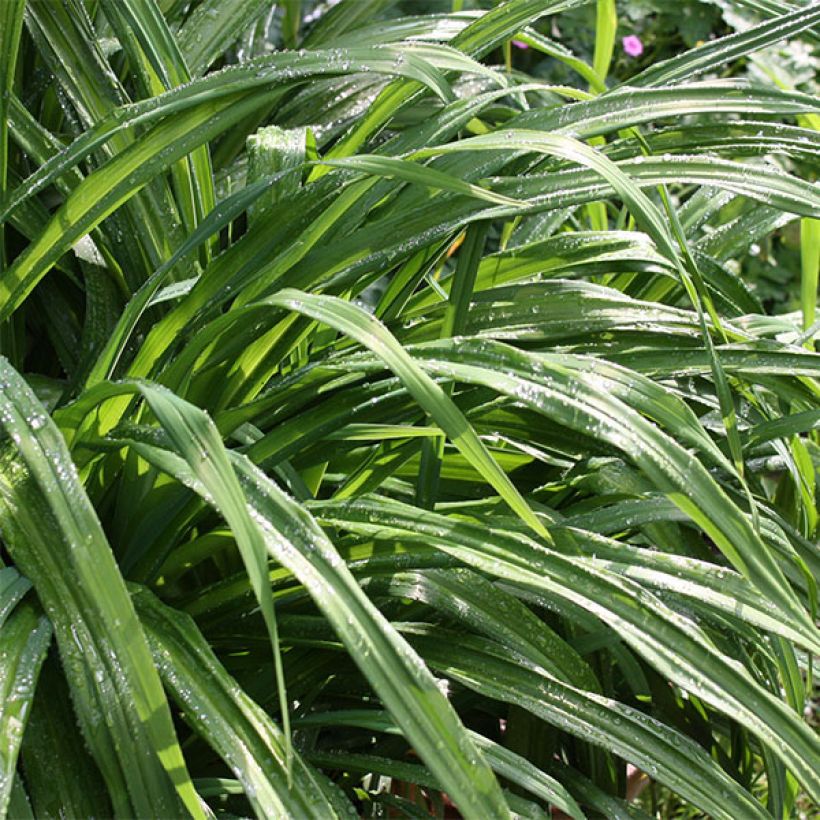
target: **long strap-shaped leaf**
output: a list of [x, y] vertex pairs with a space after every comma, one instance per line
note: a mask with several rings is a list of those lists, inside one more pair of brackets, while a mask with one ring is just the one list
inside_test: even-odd
[[550, 154], [590, 168], [606, 180], [615, 190], [634, 217], [655, 242], [659, 251], [684, 273], [677, 248], [669, 229], [658, 210], [647, 196], [622, 170], [599, 152], [576, 139], [562, 134], [547, 134], [536, 131], [511, 129], [501, 132], [470, 138], [457, 143], [417, 151], [414, 156], [422, 158], [439, 154], [476, 150], [521, 150]]
[[[669, 786], [715, 817], [732, 820], [737, 816], [761, 818], [766, 816], [761, 806], [737, 784], [694, 742], [658, 720], [610, 698], [577, 689], [553, 678], [535, 662], [517, 658], [485, 638], [446, 631], [438, 626], [403, 624], [398, 627], [436, 669], [484, 695], [519, 705], [560, 728], [594, 743], [603, 745], [651, 772], [653, 777]], [[301, 618], [292, 626], [303, 635], [311, 629], [310, 619]], [[324, 630], [324, 624], [313, 618], [317, 638]]]
[[214, 61], [249, 27], [268, 5], [264, 0], [230, 0], [229, 4], [221, 0], [208, 0], [196, 6], [178, 32], [179, 46], [194, 77], [203, 74]]
[[581, 655], [540, 620], [523, 604], [513, 596], [500, 589], [472, 570], [459, 568], [443, 570], [428, 570], [421, 572], [394, 572], [384, 578], [377, 576], [368, 582], [367, 590], [387, 591], [392, 596], [423, 601], [426, 605], [444, 612], [450, 617], [486, 634], [494, 640], [527, 657], [547, 670], [556, 678], [582, 689], [600, 692], [600, 685], [591, 669]]
[[2, 453], [3, 468], [0, 472], [0, 515], [6, 543], [18, 567], [29, 577], [52, 623], [86, 739], [107, 782], [119, 813], [149, 816], [177, 816], [185, 810], [195, 817], [203, 816], [175, 736], [168, 705], [138, 621], [101, 526], [81, 484], [62, 436], [28, 386], [5, 359], [0, 358], [0, 423], [11, 439]]
[[203, 411], [181, 400], [169, 391], [159, 387], [145, 385], [141, 391], [171, 439], [176, 449], [196, 472], [198, 479], [206, 489], [209, 498], [230, 525], [264, 618], [273, 649], [277, 686], [288, 755], [292, 753], [290, 741], [289, 713], [273, 600], [267, 580], [267, 554], [261, 527], [249, 514], [242, 491], [228, 460], [216, 427]]
[[[807, 647], [817, 646], [818, 635], [804, 609], [798, 604], [768, 546], [762, 542], [745, 517], [711, 477], [703, 465], [681, 446], [694, 448], [705, 461], [731, 474], [731, 465], [715, 445], [688, 406], [668, 390], [633, 371], [591, 358], [561, 354], [537, 354], [520, 351], [501, 343], [475, 339], [436, 343], [407, 349], [432, 374], [486, 386], [530, 406], [565, 427], [586, 435], [592, 432], [627, 454], [658, 488], [671, 494], [680, 508], [688, 511], [690, 498], [704, 511], [696, 520], [714, 538], [732, 564], [762, 592], [770, 608], [775, 603], [780, 616], [799, 634]], [[344, 370], [380, 368], [380, 363], [369, 358], [345, 358]], [[274, 428], [269, 438], [271, 445], [286, 436], [282, 428]], [[783, 363], [784, 370], [798, 368], [791, 355]], [[272, 449], [258, 448], [252, 455], [269, 456]], [[310, 426], [300, 430], [310, 436]], [[820, 358], [806, 353], [804, 359]], [[661, 430], [646, 418], [661, 424]]]
[[[288, 271], [281, 284], [306, 290], [315, 288], [318, 282], [338, 293], [376, 270], [394, 265], [398, 258], [406, 257], [461, 230], [466, 222], [550, 210], [613, 197], [614, 189], [595, 172], [584, 169], [568, 169], [553, 173], [521, 176], [495, 181], [494, 190], [529, 201], [524, 208], [486, 207], [474, 200], [446, 195], [433, 199], [417, 186], [412, 189], [420, 194], [408, 202], [406, 195], [401, 209], [384, 209], [386, 214], [353, 231], [337, 233], [333, 240], [313, 249]], [[780, 172], [774, 173], [757, 168], [752, 176], [748, 166], [726, 160], [672, 157], [668, 159], [626, 161], [621, 168], [641, 187], [663, 183], [672, 175], [681, 182], [725, 188], [753, 198], [776, 203], [778, 208], [803, 215], [820, 217], [820, 198], [817, 187]], [[292, 266], [292, 257], [286, 264], [270, 263], [255, 289], [258, 294], [270, 289], [273, 282], [282, 279], [283, 270]], [[235, 254], [241, 258], [248, 253], [239, 243], [216, 262]], [[462, 173], [468, 174], [475, 165], [475, 158], [467, 153]], [[241, 281], [236, 281], [219, 296], [223, 300], [234, 294]], [[283, 260], [292, 254], [289, 246], [278, 257]], [[497, 167], [504, 162], [497, 151], [493, 160]], [[281, 209], [279, 218], [288, 218]]]
[[536, 129], [550, 132], [570, 134], [583, 139], [617, 132], [626, 127], [669, 117], [675, 118], [700, 113], [705, 115], [809, 113], [817, 111], [819, 105], [817, 99], [808, 94], [753, 85], [737, 80], [711, 80], [689, 83], [681, 87], [631, 88], [616, 89], [591, 100], [578, 102], [570, 106], [544, 107], [522, 113], [507, 123], [507, 127], [518, 129]]
[[[415, 154], [421, 157], [441, 152], [462, 151], [464, 145], [472, 144], [483, 150], [508, 146], [548, 153], [588, 166], [609, 182], [635, 217], [655, 242], [661, 252], [677, 269], [684, 284], [691, 289], [690, 276], [684, 265], [669, 229], [657, 208], [629, 177], [609, 160], [578, 140], [560, 135], [531, 132], [508, 131], [500, 134], [477, 137], [444, 147], [423, 150]], [[769, 594], [772, 580], [779, 586], [777, 599], [782, 603], [789, 599], [785, 595], [785, 580], [766, 552], [759, 538], [745, 526], [733, 539], [722, 533], [720, 539], [721, 547], [735, 552], [737, 543], [750, 542], [759, 547], [752, 555], [764, 562], [765, 570], [754, 582], [766, 584], [765, 591]], [[673, 494], [678, 503], [692, 515], [709, 522], [710, 516], [701, 512], [688, 500], [686, 489], [682, 488]], [[723, 371], [717, 366], [719, 390], [722, 383]], [[713, 355], [709, 360], [714, 374], [717, 367]], [[793, 599], [788, 608], [795, 611]], [[805, 614], [801, 612], [798, 617], [805, 619]]]
[[419, 404], [435, 421], [464, 456], [522, 519], [538, 534], [549, 540], [547, 532], [504, 471], [499, 467], [461, 412], [446, 394], [403, 349], [393, 336], [381, 322], [358, 306], [333, 297], [312, 295], [289, 289], [285, 289], [267, 299], [267, 303], [288, 308], [325, 323], [348, 335], [375, 353], [402, 381], [406, 388]]
[[519, 201], [512, 198], [496, 194], [490, 190], [469, 183], [429, 167], [419, 165], [398, 158], [367, 155], [361, 155], [345, 158], [322, 160], [320, 164], [359, 170], [374, 175], [387, 177], [471, 196], [491, 202], [510, 206], [514, 208], [522, 205]]
[[[84, 818], [112, 816], [112, 806], [99, 770], [85, 747], [59, 656], [53, 651], [46, 659], [39, 676], [34, 704], [26, 729], [21, 753], [27, 793], [36, 817], [71, 817]], [[54, 765], [55, 760], [61, 761], [59, 766]]]
[[[116, 2], [105, 2], [106, 17], [114, 29], [131, 63], [132, 70], [138, 71], [143, 78], [145, 96], [156, 95], [190, 81], [191, 77], [185, 61], [158, 5], [154, 0], [116, 0]], [[190, 157], [176, 164], [172, 170], [180, 213], [185, 223], [187, 233], [192, 232], [203, 216], [214, 207], [213, 175], [207, 146], [203, 146], [192, 153]]]
[[9, 804], [19, 751], [35, 690], [37, 680], [51, 637], [51, 629], [47, 619], [38, 613], [33, 605], [23, 604], [17, 608], [0, 631], [0, 817], [5, 817]]
[[813, 7], [801, 7], [744, 31], [710, 42], [665, 61], [652, 66], [637, 76], [629, 79], [629, 85], [650, 86], [679, 81], [714, 69], [723, 64], [759, 50], [817, 26], [820, 21], [820, 8]]
[[9, 106], [15, 71], [16, 61], [23, 21], [23, 15], [25, 4], [24, 0], [8, 0], [0, 6], [0, 199], [5, 195], [7, 180], [7, 170]]
[[[360, 71], [407, 77], [428, 85], [442, 97], [449, 97], [449, 87], [436, 67], [400, 48], [361, 47], [303, 54], [284, 52], [255, 60], [253, 64], [234, 66], [150, 99], [123, 106], [99, 121], [74, 141], [67, 150], [43, 165], [26, 180], [0, 208], [0, 220], [4, 220], [19, 203], [36, 194], [93, 151], [106, 143], [117, 134], [135, 126], [151, 124], [162, 118], [195, 111], [203, 106], [220, 109], [243, 92], [254, 91], [259, 95], [261, 104], [270, 97], [271, 88], [306, 80], [316, 75], [353, 73]], [[469, 71], [481, 70], [479, 63], [462, 56], [461, 60], [462, 70]], [[225, 120], [225, 129], [231, 126], [233, 120]]]
[[[584, 820], [585, 816], [572, 796], [559, 781], [537, 768], [530, 761], [474, 731], [470, 731], [470, 735], [485, 755], [492, 768], [499, 774], [570, 815], [575, 820]], [[399, 729], [386, 713], [375, 710], [352, 710], [314, 713], [299, 719], [298, 725], [306, 727], [339, 726], [353, 726], [391, 734], [399, 733]]]
[[12, 567], [6, 567], [0, 570], [0, 630], [6, 619], [31, 586], [30, 582]]
[[[677, 555], [671, 555], [652, 549], [639, 548], [573, 527], [571, 531], [577, 546], [598, 565], [660, 590], [668, 590], [686, 599], [686, 606], [694, 606], [698, 611], [708, 614], [721, 612], [730, 618], [744, 621], [800, 644], [804, 641], [799, 630], [793, 630], [791, 621], [773, 613], [770, 602], [744, 578], [722, 566]], [[636, 515], [633, 508], [629, 507], [632, 516]], [[621, 517], [621, 530], [625, 526]], [[677, 508], [669, 504], [676, 513]], [[602, 514], [598, 520], [606, 519]]]
[[432, 372], [446, 373], [470, 383], [483, 384], [508, 395], [557, 420], [571, 429], [596, 431], [597, 435], [628, 454], [675, 503], [713, 538], [728, 559], [768, 597], [804, 636], [807, 647], [820, 647], [817, 630], [789, 587], [778, 565], [747, 519], [725, 494], [703, 466], [677, 443], [611, 393], [608, 384], [594, 375], [562, 366], [552, 357], [527, 354], [499, 343], [468, 343], [457, 345], [442, 357], [442, 367], [429, 367]]
[[[174, 100], [191, 109], [184, 117], [168, 118], [120, 153], [98, 171], [85, 179], [70, 196], [46, 228], [0, 279], [0, 316], [9, 315], [64, 252], [166, 168], [262, 105], [266, 100], [265, 86], [290, 83], [300, 76], [309, 77], [309, 65], [325, 73], [345, 73], [358, 69], [410, 74], [430, 83], [444, 96], [449, 96], [448, 87], [435, 66], [411, 52], [373, 48], [299, 58], [298, 67], [286, 58], [276, 61], [268, 73], [260, 64], [255, 72], [242, 71], [232, 82], [216, 84], [225, 93], [204, 95], [184, 89], [174, 89], [161, 96], [115, 112], [86, 133], [73, 148], [81, 154], [122, 130], [124, 123], [132, 124], [174, 111]], [[41, 168], [27, 186], [1, 207], [3, 220], [13, 207], [54, 178], [69, 160], [62, 154]], [[454, 59], [471, 68], [478, 65], [454, 52], [443, 61], [450, 67]], [[291, 64], [289, 68], [280, 68], [277, 63]], [[394, 61], [387, 56], [403, 58]]]
[[818, 740], [794, 712], [756, 682], [748, 672], [719, 650], [694, 622], [677, 614], [641, 586], [592, 564], [585, 565], [531, 542], [527, 537], [494, 528], [490, 539], [485, 525], [473, 524], [385, 499], [341, 503], [321, 502], [315, 510], [323, 522], [380, 538], [430, 543], [480, 570], [583, 607], [611, 626], [629, 645], [673, 681], [721, 711], [738, 720], [758, 734], [796, 775], [812, 795], [820, 794], [820, 778], [812, 762], [820, 752]]
[[[507, 817], [509, 812], [496, 780], [455, 713], [419, 657], [405, 643], [361, 590], [332, 544], [307, 511], [296, 504], [246, 458], [224, 450], [240, 480], [249, 514], [260, 524], [268, 552], [301, 581], [419, 755], [446, 787], [447, 792], [466, 816]], [[210, 501], [209, 492], [194, 467], [172, 451], [144, 441], [117, 439], [134, 447], [148, 462], [172, 475]], [[124, 393], [160, 391], [150, 385], [134, 382], [117, 384], [103, 383], [97, 387], [100, 399]], [[183, 414], [197, 409], [177, 398], [176, 405]]]
[[165, 606], [145, 588], [134, 589], [133, 598], [163, 681], [183, 710], [187, 718], [228, 764], [243, 785], [247, 797], [259, 816], [298, 817], [326, 820], [338, 816], [355, 816], [352, 807], [338, 790], [328, 784], [297, 755], [289, 760], [288, 740], [268, 715], [241, 690], [216, 657], [190, 617]]
[[[5, 199], [8, 180], [9, 112], [23, 20], [25, 4], [24, 0], [9, 0], [0, 5], [0, 201]], [[6, 264], [5, 229], [0, 223], [0, 275], [4, 272]], [[9, 344], [7, 340], [9, 335], [7, 327], [0, 330], [0, 346], [14, 348], [14, 343]]]
[[604, 743], [628, 759], [632, 759], [655, 779], [668, 785], [714, 818], [734, 820], [738, 817], [755, 818], [767, 817], [762, 807], [711, 760], [696, 743], [647, 715], [601, 696], [580, 695], [568, 688], [554, 687], [552, 681], [540, 671], [528, 669], [496, 656], [488, 642], [484, 652], [479, 641], [457, 642], [451, 654], [445, 647], [451, 642], [432, 636], [418, 640], [419, 649], [428, 657], [433, 667], [479, 693], [521, 706], [541, 718], [579, 735], [593, 743]]
[[[452, 47], [477, 59], [529, 24], [548, 14], [553, 14], [587, 3], [591, 0], [512, 0], [497, 6], [462, 29], [451, 42]], [[327, 157], [332, 159], [353, 155], [375, 133], [410, 100], [422, 90], [418, 82], [406, 81], [392, 83], [384, 89], [355, 127], [345, 137], [334, 145]], [[313, 178], [320, 176], [324, 169], [317, 169]]]

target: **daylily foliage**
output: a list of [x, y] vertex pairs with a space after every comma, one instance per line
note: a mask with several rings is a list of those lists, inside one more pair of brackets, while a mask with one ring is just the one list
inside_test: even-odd
[[[636, 62], [654, 45], [619, 23], [626, 0], [511, 0], [408, 11], [386, 0], [281, 0], [2, 0], [0, 25], [0, 817], [447, 817], [643, 817], [634, 795], [646, 784], [682, 809], [720, 818], [787, 817], [820, 795], [812, 658], [820, 649], [817, 610], [817, 490], [820, 357], [814, 351], [820, 208], [818, 99], [779, 76], [743, 71], [744, 61], [779, 44], [816, 48], [820, 6], [798, 0], [735, 3], [746, 25], [644, 68]], [[748, 260], [782, 253], [795, 267], [795, 310], [775, 313], [750, 279]], [[589, 9], [595, 48], [577, 55], [560, 37], [563, 17]], [[544, 79], [551, 64], [572, 81]]]

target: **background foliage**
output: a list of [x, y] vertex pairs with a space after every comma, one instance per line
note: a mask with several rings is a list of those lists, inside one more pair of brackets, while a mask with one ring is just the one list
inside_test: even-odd
[[801, 0], [597, 0], [509, 0], [505, 3], [269, 0], [7, 0], [0, 4], [0, 783], [0, 815], [12, 817], [353, 816], [788, 817], [815, 810], [820, 788], [812, 654], [817, 652], [818, 355], [814, 351], [820, 223], [815, 69], [820, 6]]

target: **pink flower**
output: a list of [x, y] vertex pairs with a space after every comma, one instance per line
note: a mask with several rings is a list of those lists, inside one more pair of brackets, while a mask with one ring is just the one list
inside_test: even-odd
[[511, 40], [513, 46], [520, 49], [528, 49], [529, 47], [526, 43], [522, 42], [523, 41], [513, 39], [512, 42]]
[[638, 57], [642, 55], [644, 49], [641, 41], [639, 37], [635, 35], [630, 35], [622, 38], [622, 43], [624, 51], [629, 57]]

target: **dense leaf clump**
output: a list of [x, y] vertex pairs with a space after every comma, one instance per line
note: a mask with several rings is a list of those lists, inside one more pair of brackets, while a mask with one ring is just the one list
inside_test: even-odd
[[820, 226], [818, 103], [814, 78], [820, 6], [804, 0], [407, 2], [384, 0], [3, 0], [0, 16], [0, 817], [549, 817], [709, 816], [728, 820], [809, 813], [820, 795], [812, 655], [817, 651], [819, 358], [814, 348]]

